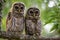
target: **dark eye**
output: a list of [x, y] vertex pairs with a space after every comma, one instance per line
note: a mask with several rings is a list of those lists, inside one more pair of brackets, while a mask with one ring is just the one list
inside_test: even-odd
[[24, 9], [24, 7], [21, 7], [21, 9]]
[[19, 7], [15, 6], [15, 9], [19, 9]]
[[35, 11], [35, 13], [40, 13], [37, 11]]
[[39, 14], [39, 12], [37, 11], [35, 11], [35, 15], [38, 16]]
[[2, 6], [1, 2], [0, 4], [0, 8]]
[[33, 13], [33, 11], [30, 11], [30, 13]]
[[30, 11], [29, 13], [32, 17], [33, 15], [33, 11]]

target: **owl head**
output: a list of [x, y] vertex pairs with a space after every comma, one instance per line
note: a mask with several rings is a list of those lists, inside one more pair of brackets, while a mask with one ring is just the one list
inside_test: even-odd
[[24, 13], [24, 9], [25, 7], [23, 3], [17, 2], [13, 4], [12, 11], [15, 13], [19, 14], [23, 14]]
[[27, 10], [27, 15], [25, 16], [28, 16], [30, 20], [31, 19], [39, 19], [40, 11], [39, 9], [35, 7], [32, 7]]

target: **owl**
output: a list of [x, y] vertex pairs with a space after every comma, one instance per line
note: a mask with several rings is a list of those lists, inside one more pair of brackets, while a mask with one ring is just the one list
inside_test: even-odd
[[24, 11], [25, 7], [23, 3], [22, 3], [16, 2], [18, 3], [14, 3], [12, 7], [12, 10], [8, 13], [6, 21], [6, 31], [9, 32], [18, 32], [20, 35], [23, 31], [24, 27]]
[[41, 27], [40, 14], [40, 10], [39, 9], [35, 7], [32, 7], [28, 9], [25, 17], [25, 27], [26, 35], [35, 36], [40, 36], [41, 32]]

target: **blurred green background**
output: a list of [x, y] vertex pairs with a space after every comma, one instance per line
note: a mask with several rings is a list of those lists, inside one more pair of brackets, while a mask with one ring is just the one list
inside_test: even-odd
[[[60, 0], [6, 0], [6, 1], [3, 11], [2, 9], [3, 14], [1, 15], [3, 15], [2, 22], [2, 30], [5, 31], [6, 31], [6, 18], [9, 11], [11, 7], [14, 2], [23, 2], [24, 3], [26, 7], [25, 10], [27, 10], [28, 8], [33, 6], [39, 8], [40, 10], [40, 15], [41, 13], [40, 17], [42, 18], [40, 18], [42, 22], [42, 30], [41, 35], [45, 37], [59, 37], [60, 35]], [[25, 11], [25, 12], [26, 12], [27, 11]]]

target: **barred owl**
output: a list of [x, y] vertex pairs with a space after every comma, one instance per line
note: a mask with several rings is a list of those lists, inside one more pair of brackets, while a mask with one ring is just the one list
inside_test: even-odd
[[28, 9], [26, 14], [25, 21], [25, 30], [27, 35], [34, 36], [35, 35], [36, 36], [40, 36], [41, 30], [41, 23], [39, 15], [40, 17], [40, 10], [39, 9], [35, 7], [32, 7]]
[[23, 32], [24, 26], [24, 9], [25, 7], [23, 3], [20, 3], [18, 2], [13, 4], [11, 12], [9, 12], [6, 20], [6, 28], [7, 30], [5, 31], [14, 32], [19, 32], [21, 34]]

